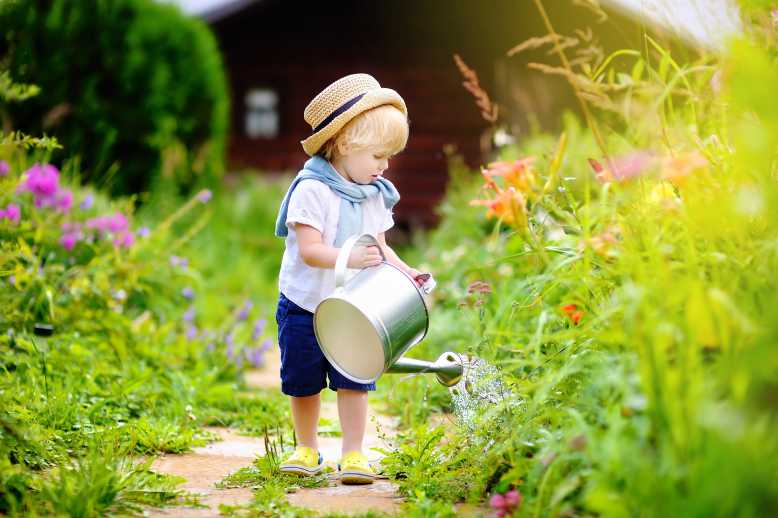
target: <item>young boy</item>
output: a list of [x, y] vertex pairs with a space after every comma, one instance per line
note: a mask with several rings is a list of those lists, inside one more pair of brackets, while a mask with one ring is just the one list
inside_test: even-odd
[[[409, 130], [405, 103], [397, 92], [383, 87], [369, 74], [352, 74], [335, 81], [315, 97], [304, 110], [304, 119], [312, 126], [312, 134], [301, 143], [310, 158], [292, 183], [282, 203], [276, 224], [276, 235], [285, 237], [285, 248], [279, 278], [279, 301], [276, 315], [281, 353], [282, 392], [290, 396], [293, 422], [299, 447], [280, 467], [282, 472], [313, 476], [322, 469], [322, 457], [318, 451], [317, 434], [320, 406], [320, 391], [327, 386], [336, 391], [342, 435], [341, 481], [346, 484], [372, 483], [375, 475], [362, 451], [368, 408], [367, 391], [375, 390], [375, 384], [360, 384], [343, 377], [323, 356], [313, 331], [313, 313], [318, 303], [334, 290], [334, 268], [340, 245], [353, 234], [369, 233], [376, 236], [388, 261], [416, 278], [420, 273], [403, 262], [385, 242], [385, 232], [394, 225], [391, 208], [399, 201], [399, 193], [383, 175], [388, 167], [390, 158], [405, 147]], [[380, 250], [374, 247], [356, 247], [349, 257], [348, 268], [364, 268], [381, 264]]]

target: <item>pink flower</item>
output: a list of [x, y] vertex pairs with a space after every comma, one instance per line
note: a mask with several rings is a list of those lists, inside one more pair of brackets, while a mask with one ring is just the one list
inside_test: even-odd
[[489, 499], [489, 505], [494, 509], [505, 509], [506, 505], [505, 497], [502, 494], [496, 493]]
[[21, 212], [19, 206], [15, 204], [10, 204], [4, 209], [0, 209], [0, 219], [5, 218], [14, 224], [18, 224], [20, 220], [20, 216]]
[[62, 189], [58, 192], [56, 198], [56, 202], [59, 209], [64, 212], [68, 212], [71, 208], [73, 203], [73, 195], [71, 191]]
[[123, 232], [116, 237], [113, 242], [115, 246], [119, 247], [120, 246], [127, 248], [129, 248], [134, 244], [135, 240], [135, 235], [131, 232]]
[[0, 177], [8, 176], [6, 175], [10, 172], [10, 168], [7, 162], [3, 160], [0, 160]]
[[36, 164], [25, 172], [25, 179], [18, 189], [19, 192], [32, 192], [36, 199], [45, 199], [53, 197], [56, 193], [59, 187], [59, 172], [56, 167], [49, 164], [42, 165]]
[[73, 249], [78, 241], [78, 237], [74, 234], [68, 234], [63, 234], [60, 239], [60, 243], [65, 249], [69, 251]]
[[522, 497], [519, 491], [515, 489], [507, 492], [504, 496], [506, 504], [509, 508], [514, 508], [518, 507], [521, 503]]
[[128, 222], [126, 218], [123, 214], [117, 212], [113, 216], [108, 219], [107, 226], [108, 230], [114, 233], [118, 233], [127, 230], [128, 226]]

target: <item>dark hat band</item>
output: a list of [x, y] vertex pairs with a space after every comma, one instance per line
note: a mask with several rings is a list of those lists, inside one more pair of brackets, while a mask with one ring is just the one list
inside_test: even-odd
[[366, 92], [356, 96], [339, 107], [335, 110], [328, 116], [318, 125], [312, 130], [312, 134], [316, 133], [325, 127], [330, 123], [338, 116], [350, 108], [355, 104], [363, 97], [368, 93]]

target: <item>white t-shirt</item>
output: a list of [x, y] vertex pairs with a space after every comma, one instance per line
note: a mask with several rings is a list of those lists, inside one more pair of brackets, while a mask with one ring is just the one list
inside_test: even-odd
[[[307, 266], [300, 255], [294, 223], [305, 224], [315, 228], [322, 233], [323, 243], [329, 246], [334, 246], [342, 198], [325, 184], [317, 180], [307, 179], [297, 184], [289, 200], [286, 224], [289, 231], [285, 241], [285, 248], [279, 276], [279, 289], [290, 301], [307, 310], [313, 312], [318, 304], [335, 289], [334, 270]], [[360, 233], [368, 233], [374, 236], [391, 228], [395, 224], [391, 210], [385, 208], [381, 194], [377, 193], [361, 203], [362, 213], [362, 228]]]

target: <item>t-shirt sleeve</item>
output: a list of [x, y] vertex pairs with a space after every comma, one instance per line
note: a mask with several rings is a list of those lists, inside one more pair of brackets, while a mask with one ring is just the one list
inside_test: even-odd
[[326, 203], [321, 188], [329, 189], [327, 186], [320, 182], [312, 180], [301, 181], [295, 188], [290, 197], [287, 212], [286, 224], [288, 228], [293, 229], [294, 224], [298, 223], [308, 225], [323, 233], [326, 216]]
[[390, 229], [394, 226], [393, 214], [391, 209], [387, 209], [381, 205], [384, 213], [382, 221], [380, 227], [380, 232], [385, 232]]

